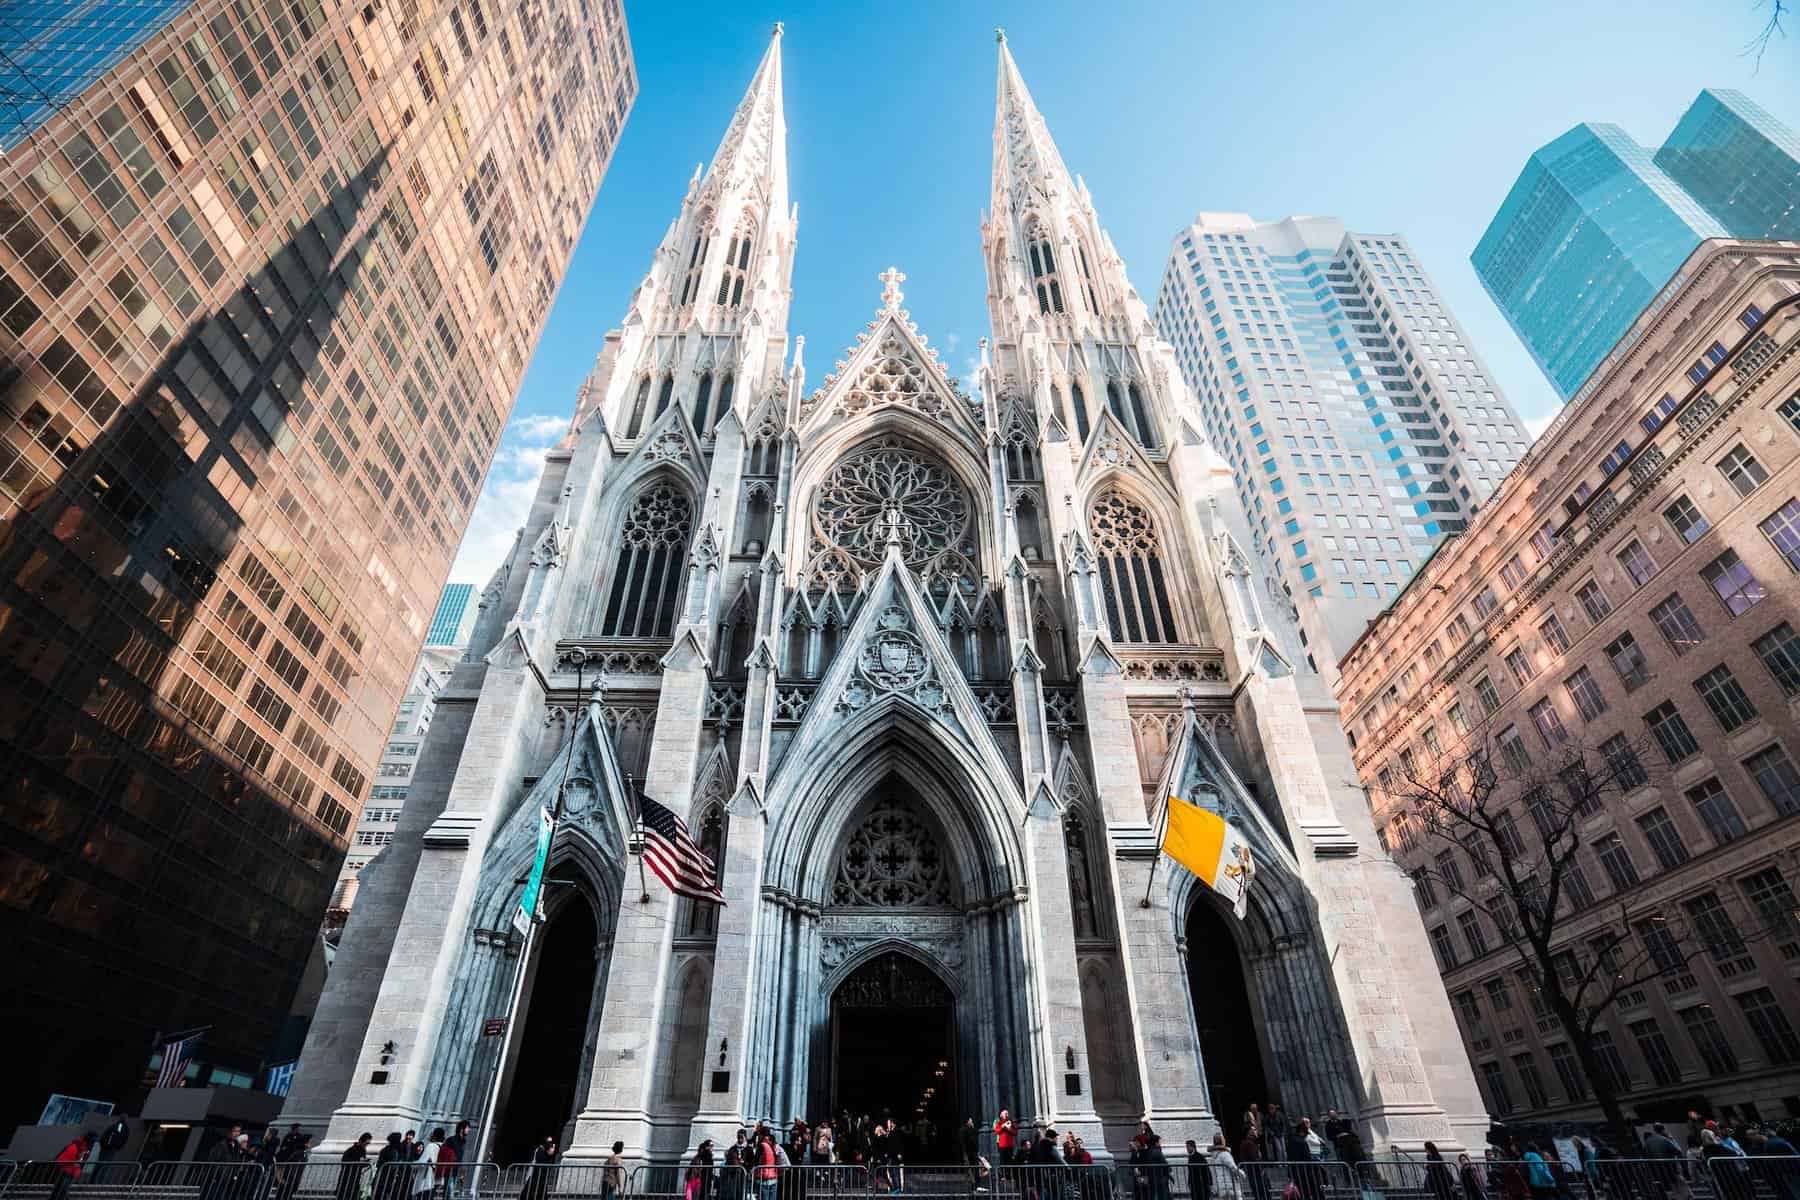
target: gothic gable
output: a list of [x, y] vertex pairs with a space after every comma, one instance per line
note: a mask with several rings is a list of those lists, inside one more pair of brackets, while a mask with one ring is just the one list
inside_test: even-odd
[[778, 779], [791, 772], [800, 779], [823, 758], [840, 752], [848, 734], [872, 721], [890, 720], [896, 709], [909, 710], [979, 762], [981, 772], [992, 781], [1016, 780], [1016, 773], [990, 732], [982, 709], [939, 626], [939, 618], [894, 545], [876, 575], [866, 582], [856, 615], [831, 666], [817, 687], [816, 697], [777, 770]]
[[1200, 723], [1199, 717], [1191, 708], [1184, 713], [1174, 752], [1169, 755], [1161, 778], [1156, 802], [1160, 808], [1171, 795], [1220, 815], [1242, 831], [1256, 851], [1259, 870], [1275, 864], [1289, 875], [1297, 876], [1300, 868], [1283, 834], [1234, 771]]
[[1107, 473], [1122, 473], [1154, 485], [1165, 494], [1169, 491], [1164, 475], [1149, 458], [1133, 436], [1102, 401], [1077, 466], [1076, 478], [1086, 486]]
[[649, 427], [627, 454], [621, 466], [609, 475], [608, 481], [633, 481], [649, 471], [664, 467], [673, 470], [683, 478], [694, 496], [705, 496], [706, 466], [700, 441], [682, 405], [672, 402], [651, 421]]
[[830, 426], [887, 409], [909, 410], [934, 424], [957, 432], [969, 444], [980, 445], [983, 439], [977, 404], [965, 396], [903, 310], [887, 308], [858, 336], [856, 346], [803, 405], [802, 431], [810, 438]]

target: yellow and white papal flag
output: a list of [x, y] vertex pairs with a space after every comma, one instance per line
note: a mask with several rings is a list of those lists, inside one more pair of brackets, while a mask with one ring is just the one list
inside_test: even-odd
[[1248, 842], [1237, 828], [1220, 815], [1170, 795], [1167, 802], [1161, 850], [1231, 903], [1235, 916], [1242, 921], [1247, 911], [1248, 891], [1255, 874], [1255, 868]]

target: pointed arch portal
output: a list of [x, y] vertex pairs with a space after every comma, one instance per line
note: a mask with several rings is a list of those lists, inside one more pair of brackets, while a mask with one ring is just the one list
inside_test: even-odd
[[[816, 1111], [882, 1119], [890, 1116], [908, 1135], [908, 1157], [948, 1153], [946, 1138], [960, 1123], [957, 1083], [955, 996], [933, 968], [902, 948], [889, 948], [870, 956], [841, 980], [830, 996], [831, 1064], [829, 1105]], [[921, 1117], [928, 1121], [929, 1133], [917, 1124]]]
[[575, 1114], [586, 1055], [585, 1045], [595, 1005], [600, 933], [594, 907], [582, 890], [564, 882], [565, 893], [537, 942], [529, 990], [522, 1010], [520, 1039], [498, 1111], [494, 1147], [496, 1162], [509, 1163], [529, 1160], [533, 1146], [552, 1135], [567, 1145], [566, 1128]]

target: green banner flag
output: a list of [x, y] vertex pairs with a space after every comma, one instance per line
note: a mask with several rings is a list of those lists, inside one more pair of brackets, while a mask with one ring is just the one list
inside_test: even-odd
[[513, 925], [522, 935], [526, 934], [537, 915], [543, 880], [554, 829], [553, 819], [548, 809], [540, 809], [540, 822], [533, 864], [527, 877], [518, 908], [513, 915]]

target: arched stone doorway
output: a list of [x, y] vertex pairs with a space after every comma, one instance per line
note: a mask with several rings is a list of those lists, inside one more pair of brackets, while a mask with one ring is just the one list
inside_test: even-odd
[[1234, 1149], [1243, 1134], [1243, 1116], [1249, 1104], [1281, 1099], [1270, 1087], [1264, 1059], [1266, 1045], [1250, 999], [1250, 985], [1233, 931], [1227, 925], [1222, 906], [1208, 895], [1197, 895], [1190, 907], [1186, 927], [1187, 967], [1196, 1027], [1209, 1095], [1209, 1106], [1222, 1125]]
[[831, 1047], [830, 1103], [822, 1112], [893, 1120], [906, 1132], [908, 1158], [944, 1153], [946, 1139], [960, 1121], [957, 1086], [957, 1044], [954, 994], [927, 964], [894, 948], [871, 956], [839, 982], [830, 1000]]
[[553, 1135], [562, 1146], [578, 1104], [599, 964], [599, 932], [595, 910], [587, 897], [575, 886], [556, 880], [564, 894], [537, 939], [529, 989], [522, 1003], [518, 1043], [497, 1115], [493, 1157], [502, 1164], [527, 1160], [534, 1145]]

